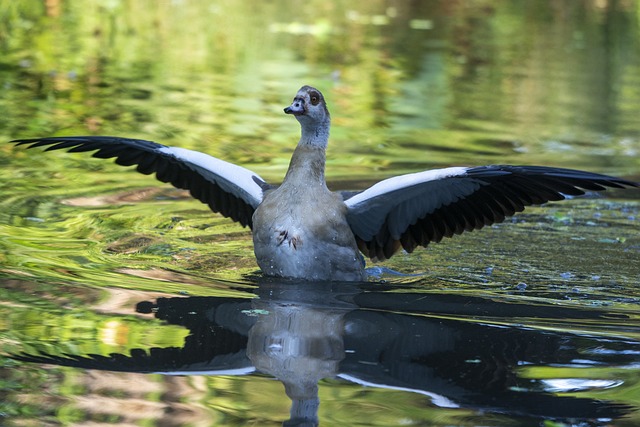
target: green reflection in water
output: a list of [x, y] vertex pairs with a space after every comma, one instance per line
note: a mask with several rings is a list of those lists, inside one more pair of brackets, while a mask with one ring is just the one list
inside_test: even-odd
[[[141, 138], [203, 151], [251, 168], [275, 183], [282, 178], [298, 135], [298, 125], [281, 111], [301, 84], [314, 84], [326, 93], [334, 120], [327, 175], [340, 188], [360, 188], [382, 177], [455, 164], [523, 163], [573, 167], [637, 178], [640, 167], [640, 65], [638, 4], [624, 1], [545, 2], [541, 1], [403, 2], [236, 2], [212, 1], [173, 2], [72, 0], [59, 3], [18, 0], [0, 4], [0, 140], [44, 135], [107, 134]], [[121, 291], [201, 295], [240, 295], [230, 287], [252, 285], [256, 269], [249, 233], [152, 179], [87, 156], [19, 150], [0, 143], [0, 239], [2, 344], [28, 348], [38, 345], [106, 354], [136, 347], [177, 345], [185, 332], [179, 328], [152, 328], [147, 320], [103, 305]], [[577, 200], [526, 211], [511, 222], [391, 259], [385, 266], [407, 273], [428, 273], [423, 277], [391, 280], [410, 281], [424, 293], [444, 290], [532, 303], [611, 307], [630, 315], [637, 311], [640, 249], [637, 193], [624, 192], [619, 200]], [[182, 379], [136, 376], [142, 401], [158, 402], [158, 383], [187, 387], [192, 396], [176, 394], [171, 407], [176, 411], [182, 398], [218, 425], [242, 425], [259, 411], [267, 422], [278, 423], [287, 415], [284, 403], [271, 410], [282, 389], [270, 380], [191, 377]], [[436, 425], [510, 425], [511, 420], [465, 410], [425, 409], [427, 398], [371, 389], [325, 382], [322, 420], [350, 426], [366, 420], [390, 426], [411, 419]], [[82, 375], [72, 369], [41, 369], [5, 360], [2, 389], [14, 391], [2, 410], [34, 423], [45, 413], [52, 422], [81, 422], [92, 417], [113, 422], [119, 415], [99, 413], [79, 403], [88, 386]], [[603, 397], [637, 403], [636, 373], [625, 377], [629, 387], [604, 391]], [[634, 326], [612, 321], [603, 329], [636, 340]], [[597, 329], [594, 325], [532, 322], [534, 326], [566, 330]], [[151, 423], [159, 416], [155, 405], [135, 421]], [[612, 367], [592, 375], [619, 377]], [[107, 379], [126, 383], [128, 376], [117, 375]], [[96, 394], [121, 393], [108, 388]]]

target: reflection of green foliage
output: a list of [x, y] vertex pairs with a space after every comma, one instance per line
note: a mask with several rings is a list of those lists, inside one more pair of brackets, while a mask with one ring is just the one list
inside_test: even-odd
[[[614, 155], [618, 170], [634, 170], [640, 156], [624, 155], [635, 150], [623, 138], [634, 129], [631, 121], [634, 89], [626, 83], [640, 62], [627, 35], [631, 26], [622, 14], [611, 14], [607, 29], [616, 45], [608, 62], [600, 49], [585, 49], [581, 43], [600, 47], [604, 41], [599, 38], [602, 12], [589, 8], [566, 29], [548, 5], [509, 4], [456, 10], [449, 22], [436, 22], [432, 31], [413, 29], [411, 22], [419, 16], [428, 20], [442, 11], [433, 5], [398, 5], [388, 9], [379, 1], [357, 6], [342, 4], [297, 9], [291, 21], [289, 4], [206, 2], [156, 4], [151, 14], [145, 2], [66, 2], [61, 17], [43, 17], [44, 9], [24, 6], [27, 2], [16, 1], [0, 10], [0, 21], [11, 44], [0, 58], [0, 80], [9, 88], [0, 99], [2, 130], [7, 137], [40, 134], [102, 133], [141, 136], [200, 149], [245, 164], [272, 166], [268, 173], [281, 178], [286, 162], [276, 157], [284, 150], [290, 151], [296, 128], [291, 119], [276, 114], [300, 84], [309, 78], [326, 91], [336, 119], [334, 155], [342, 160], [330, 163], [336, 176], [366, 174], [372, 161], [358, 152], [380, 151], [381, 159], [373, 164], [396, 171], [396, 165], [418, 168], [453, 163], [467, 163], [469, 158], [492, 162], [498, 153], [474, 150], [476, 142], [495, 143], [502, 160], [505, 153], [517, 162], [524, 152], [536, 153], [526, 161], [611, 167], [602, 160]], [[594, 133], [589, 126], [576, 126], [576, 120], [602, 126], [603, 109], [620, 111], [619, 133], [609, 127]], [[563, 159], [549, 154], [545, 143], [560, 140], [582, 145]], [[563, 64], [550, 83], [543, 72], [550, 60]], [[620, 85], [619, 96], [589, 90]], [[275, 86], [269, 83], [284, 76], [297, 81]], [[336, 86], [329, 76], [337, 71], [343, 84]], [[585, 5], [573, 5], [566, 13], [579, 13]], [[615, 65], [613, 75], [604, 68], [609, 61]], [[451, 145], [450, 130], [461, 144]], [[403, 132], [408, 128], [419, 131], [409, 136]], [[404, 149], [415, 145], [423, 150]], [[301, 58], [309, 69], [294, 59]]]
[[[563, 395], [596, 399], [606, 399], [627, 404], [632, 406], [637, 404], [640, 400], [640, 373], [626, 368], [606, 367], [573, 368], [565, 367], [539, 366], [531, 366], [520, 369], [520, 376], [526, 379], [563, 379], [608, 380], [615, 379], [620, 382], [620, 385], [613, 387], [609, 387], [605, 390], [587, 390], [579, 392], [568, 392], [562, 393]], [[633, 425], [640, 420], [640, 414], [635, 413], [627, 420], [629, 425]]]
[[[112, 352], [126, 353], [135, 348], [166, 347], [182, 347], [187, 331], [180, 327], [163, 325], [159, 322], [133, 317], [120, 317], [106, 316], [91, 310], [82, 311], [79, 304], [72, 310], [64, 310], [50, 307], [45, 301], [31, 302], [20, 294], [3, 292], [2, 299], [13, 303], [13, 310], [5, 310], [2, 325], [5, 331], [4, 338], [8, 342], [21, 342], [22, 351], [34, 354], [41, 352], [48, 352], [54, 354], [61, 354], [65, 353], [78, 355], [97, 354], [108, 354]], [[66, 303], [71, 304], [73, 300], [69, 299]], [[62, 302], [62, 297], [58, 297], [58, 302]]]
[[[55, 410], [55, 402], [42, 397], [43, 390], [54, 383], [58, 370], [26, 369], [22, 363], [0, 356], [0, 388], [5, 396], [13, 394], [18, 394], [22, 396], [35, 395], [40, 395], [40, 399], [27, 400], [0, 399], [0, 423], [7, 418], [11, 420], [21, 419], [26, 420], [39, 420], [43, 422], [51, 418]], [[58, 390], [50, 389], [50, 393]]]
[[[242, 296], [228, 287], [252, 281], [243, 277], [256, 271], [249, 232], [150, 178], [83, 154], [46, 153], [12, 148], [2, 140], [38, 135], [109, 134], [137, 137], [199, 150], [253, 168], [273, 183], [282, 178], [298, 134], [297, 123], [281, 111], [301, 84], [316, 84], [327, 96], [334, 121], [327, 174], [344, 188], [401, 173], [454, 164], [495, 163], [549, 164], [619, 174], [636, 174], [640, 166], [638, 104], [640, 2], [498, 2], [490, 0], [455, 2], [237, 1], [163, 1], [80, 0], [50, 1], [13, 0], [0, 2], [0, 275], [0, 325], [2, 348], [76, 354], [122, 352], [137, 348], [180, 346], [187, 330], [142, 318], [97, 309], [117, 291]], [[431, 291], [490, 296], [518, 302], [608, 307], [633, 316], [637, 309], [638, 203], [579, 200], [528, 211], [510, 223], [472, 233], [409, 255], [399, 254], [384, 265], [403, 272], [428, 273], [426, 277], [410, 278], [426, 296]], [[112, 421], [116, 415], [92, 414], [72, 401], [86, 392], [85, 373], [70, 369], [46, 369], [3, 360], [0, 388], [12, 396], [0, 402], [0, 412], [31, 422], [83, 423], [86, 419]], [[492, 424], [471, 411], [435, 409], [421, 396], [325, 381], [321, 387], [321, 418], [331, 425], [357, 425], [365, 412], [372, 424], [391, 425], [409, 421], [432, 425]], [[289, 409], [280, 384], [266, 378], [205, 378], [184, 401], [205, 408], [218, 425], [246, 425], [261, 416], [261, 424], [279, 425]], [[637, 403], [637, 374], [607, 368], [580, 371], [588, 375], [623, 377], [631, 385], [591, 395]], [[540, 319], [530, 325], [580, 333], [582, 325]], [[612, 320], [601, 327], [637, 341], [637, 332]], [[577, 376], [576, 369], [564, 371], [543, 367], [534, 375]], [[165, 401], [164, 389], [143, 395], [144, 401]], [[141, 375], [135, 378], [161, 382], [169, 379]], [[109, 390], [113, 397], [125, 396], [123, 390]], [[26, 402], [16, 396], [37, 396]], [[151, 186], [161, 190], [146, 195]], [[136, 420], [151, 425], [155, 419]]]

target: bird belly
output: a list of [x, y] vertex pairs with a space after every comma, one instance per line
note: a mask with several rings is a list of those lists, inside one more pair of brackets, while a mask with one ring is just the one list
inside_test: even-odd
[[254, 249], [257, 261], [264, 274], [272, 276], [310, 280], [355, 281], [365, 280], [363, 259], [358, 250], [355, 240], [345, 218], [334, 211], [329, 213], [311, 208], [287, 210], [278, 215], [268, 215], [275, 210], [267, 209], [263, 210], [259, 207], [253, 215], [253, 230]]

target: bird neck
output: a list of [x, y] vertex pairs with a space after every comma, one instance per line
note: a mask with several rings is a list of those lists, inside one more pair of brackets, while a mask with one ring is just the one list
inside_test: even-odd
[[327, 119], [320, 123], [313, 122], [308, 124], [304, 119], [300, 120], [301, 128], [301, 137], [298, 146], [307, 145], [326, 149], [328, 143], [330, 128], [330, 118], [325, 118]]
[[314, 145], [304, 144], [301, 142], [296, 148], [293, 154], [286, 174], [284, 179], [283, 184], [298, 186], [302, 184], [307, 185], [319, 184], [326, 187], [325, 178], [325, 168], [326, 156], [324, 147], [319, 147]]

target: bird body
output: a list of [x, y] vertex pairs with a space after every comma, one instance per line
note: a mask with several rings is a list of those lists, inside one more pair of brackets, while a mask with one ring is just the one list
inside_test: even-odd
[[366, 279], [362, 254], [373, 260], [385, 260], [402, 248], [409, 252], [420, 246], [501, 221], [528, 206], [564, 199], [566, 195], [583, 195], [585, 190], [601, 191], [607, 188], [638, 187], [638, 183], [610, 176], [575, 170], [549, 167], [496, 165], [473, 167], [452, 167], [393, 177], [382, 181], [361, 192], [331, 192], [325, 183], [325, 161], [330, 129], [330, 115], [323, 96], [316, 88], [303, 85], [284, 112], [295, 116], [301, 127], [301, 136], [282, 184], [274, 187], [248, 169], [202, 153], [142, 140], [102, 136], [58, 137], [14, 140], [17, 145], [28, 144], [28, 148], [47, 146], [47, 150], [66, 149], [71, 152], [93, 151], [94, 158], [116, 158], [116, 163], [127, 166], [136, 165], [139, 172], [146, 174], [155, 173], [159, 180], [190, 191], [193, 197], [207, 204], [211, 209], [252, 229], [256, 261], [265, 275], [306, 280], [357, 281]]
[[275, 189], [266, 191], [262, 202], [253, 214], [253, 234], [254, 250], [258, 264], [265, 274], [274, 276], [302, 278], [313, 280], [329, 280], [352, 281], [365, 279], [364, 264], [358, 250], [355, 238], [346, 220], [347, 208], [341, 196], [327, 188], [324, 178], [325, 155], [323, 148], [307, 145], [299, 145], [293, 154], [290, 166], [282, 185]]

